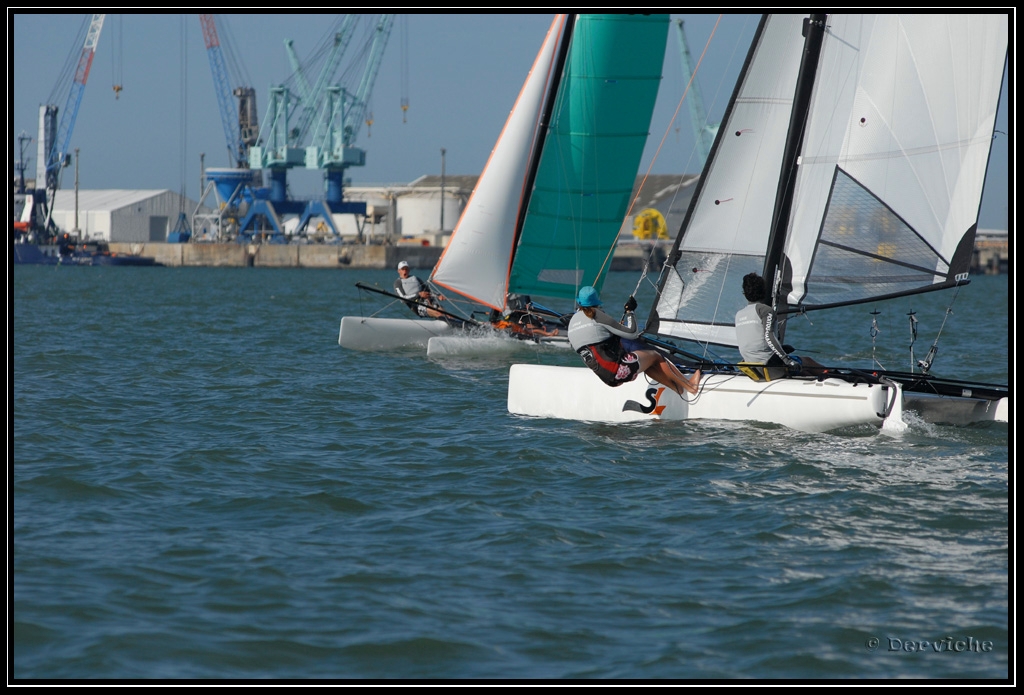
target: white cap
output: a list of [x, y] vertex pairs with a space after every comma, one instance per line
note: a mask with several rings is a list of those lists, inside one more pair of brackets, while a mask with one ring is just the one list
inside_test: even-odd
[[409, 264], [404, 260], [399, 262], [397, 267], [400, 271], [403, 268], [409, 268]]

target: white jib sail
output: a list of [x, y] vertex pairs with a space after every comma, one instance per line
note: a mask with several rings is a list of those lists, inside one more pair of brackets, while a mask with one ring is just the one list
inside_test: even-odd
[[736, 345], [734, 321], [736, 311], [746, 303], [741, 292], [742, 276], [749, 272], [761, 273], [769, 236], [780, 171], [803, 44], [801, 28], [805, 15], [769, 15], [741, 79], [726, 121], [720, 127], [719, 142], [703, 175], [703, 180], [688, 226], [680, 231], [679, 260], [669, 274], [656, 306], [660, 322], [658, 332], [692, 341]]
[[432, 274], [432, 281], [449, 290], [496, 309], [504, 309], [520, 207], [526, 204], [526, 179], [535, 148], [542, 109], [552, 84], [552, 72], [560, 36], [564, 30], [565, 16], [557, 14], [499, 138], [446, 248]]

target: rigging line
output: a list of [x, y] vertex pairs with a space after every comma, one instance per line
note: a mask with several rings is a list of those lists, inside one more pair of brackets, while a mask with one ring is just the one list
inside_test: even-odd
[[714, 26], [699, 59], [691, 77], [679, 101], [671, 119], [663, 134], [662, 138], [657, 147], [639, 188], [638, 187], [637, 195], [631, 202], [627, 212], [627, 216], [632, 210], [650, 174], [654, 164], [657, 160], [664, 143], [672, 129], [672, 125], [677, 118], [681, 109], [683, 103], [698, 73], [703, 60], [714, 37], [722, 17], [719, 13]]
[[179, 213], [185, 213], [186, 176], [187, 162], [187, 117], [188, 113], [187, 98], [187, 26], [186, 19], [183, 14], [180, 20], [180, 42], [179, 46], [180, 52], [180, 102], [181, 106], [180, 121], [180, 168], [181, 196], [179, 200]]
[[652, 246], [651, 254], [648, 255], [648, 259], [644, 263], [643, 268], [640, 276], [631, 296], [635, 297], [639, 289], [641, 284], [648, 274], [651, 256], [653, 254], [653, 250], [654, 246]]
[[[658, 159], [661, 150], [678, 116], [684, 101], [696, 77], [703, 60], [714, 37], [723, 15], [719, 14], [709, 37], [684, 91], [656, 149], [648, 168], [637, 188], [636, 196], [632, 198], [626, 213], [626, 218], [630, 216], [651, 174], [654, 164]], [[602, 271], [610, 262], [615, 250], [615, 245], [609, 251], [602, 266]], [[653, 254], [653, 245], [648, 261]]]
[[[455, 310], [461, 313], [461, 317], [451, 313], [455, 318], [461, 318], [467, 320], [474, 320], [471, 313], [467, 313], [466, 309], [466, 305], [474, 305], [477, 303], [460, 298], [453, 298], [446, 296], [445, 302]], [[431, 289], [431, 291], [437, 294], [444, 294], [436, 290], [436, 286], [429, 279], [426, 283]]]
[[[583, 186], [577, 186], [579, 192], [577, 204], [577, 208], [581, 213], [578, 220], [573, 222], [576, 261], [575, 265], [577, 269], [581, 269], [581, 252], [583, 240], [585, 222], [583, 213], [587, 194]], [[577, 54], [581, 56], [581, 62], [585, 63], [581, 71], [585, 75], [594, 73], [596, 62], [593, 51], [593, 43], [588, 43], [585, 51], [581, 49]], [[586, 110], [593, 115], [592, 127], [593, 131], [592, 135], [598, 131], [597, 121], [602, 115], [597, 113], [594, 90], [588, 85], [584, 92], [584, 96], [587, 100]], [[586, 278], [578, 275], [583, 283], [593, 286], [597, 284], [598, 279], [603, 276], [605, 269], [603, 264], [593, 279], [588, 282]], [[586, 172], [590, 164], [586, 161], [591, 151], [590, 147], [584, 146], [582, 156], [584, 160], [581, 166], [581, 171]], [[592, 193], [596, 195], [601, 189], [601, 185], [595, 174]], [[574, 32], [573, 45], [583, 40], [582, 32]], [[572, 75], [573, 79], [578, 79], [580, 75]], [[574, 213], [570, 208], [570, 214]], [[576, 287], [577, 293], [580, 287]]]
[[409, 51], [408, 42], [408, 15], [404, 14], [399, 17], [400, 45], [400, 107], [402, 111], [403, 124], [407, 122], [406, 118], [409, 107], [409, 64], [408, 55]]
[[57, 79], [47, 99], [46, 104], [56, 104], [62, 96], [65, 100], [72, 83], [90, 22], [91, 15], [86, 14], [80, 25], [70, 51], [67, 56], [65, 62], [60, 71]]
[[958, 283], [955, 288], [953, 296], [945, 311], [944, 317], [933, 343], [933, 346], [937, 347], [938, 341], [944, 328], [946, 322], [950, 314], [952, 314], [952, 307], [956, 300], [962, 285]]
[[116, 25], [114, 29], [114, 36], [113, 45], [111, 53], [112, 63], [112, 87], [115, 94], [115, 100], [119, 98], [119, 94], [123, 89], [123, 15], [115, 15], [116, 19]]

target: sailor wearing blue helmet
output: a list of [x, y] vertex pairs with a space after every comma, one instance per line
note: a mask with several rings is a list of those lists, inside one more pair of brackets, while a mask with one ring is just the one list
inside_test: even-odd
[[635, 298], [631, 296], [626, 303], [624, 323], [620, 323], [599, 308], [602, 304], [599, 294], [593, 286], [584, 286], [578, 292], [576, 303], [580, 308], [573, 316], [568, 325], [568, 340], [586, 364], [607, 384], [613, 387], [634, 380], [639, 372], [645, 372], [653, 379], [682, 395], [684, 391], [693, 394], [697, 393], [701, 375], [698, 369], [688, 380], [677, 368], [658, 351], [651, 349], [629, 350], [622, 340], [635, 341], [639, 336], [634, 311], [637, 306]]

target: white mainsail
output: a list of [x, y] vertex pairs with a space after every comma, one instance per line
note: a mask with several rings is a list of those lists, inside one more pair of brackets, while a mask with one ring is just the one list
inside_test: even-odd
[[789, 304], [824, 304], [899, 294], [936, 284], [951, 283], [968, 269], [993, 134], [1008, 40], [1007, 15], [919, 14], [840, 15], [830, 15], [805, 131], [786, 253], [792, 268]]
[[1009, 420], [1008, 388], [913, 373], [829, 367], [824, 375], [762, 381], [737, 366], [708, 360], [661, 337], [735, 346], [734, 313], [746, 303], [741, 290], [745, 273], [764, 274], [780, 311], [826, 308], [956, 286], [966, 281], [1007, 53], [1008, 15], [768, 15], [762, 20], [672, 252], [660, 278], [657, 299], [645, 331], [649, 344], [698, 362], [703, 375], [698, 396], [679, 398], [647, 377], [610, 389], [585, 367], [514, 365], [509, 373], [508, 410], [514, 414], [607, 422], [703, 418], [773, 422], [812, 433], [866, 423], [894, 431], [904, 429], [903, 409], [913, 410], [926, 422], [970, 423]]
[[800, 143], [791, 213], [781, 226], [786, 238], [778, 266], [765, 259], [782, 176], [783, 156], [804, 45], [802, 30], [807, 15], [770, 15], [763, 20], [678, 240], [678, 260], [665, 271], [654, 314], [658, 334], [699, 342], [735, 345], [733, 322], [736, 310], [742, 307], [741, 278], [750, 271], [781, 279], [780, 303], [807, 308], [851, 303], [951, 286], [963, 279], [968, 270], [1007, 50], [1007, 15], [837, 15], [828, 15], [805, 124], [796, 124]]

